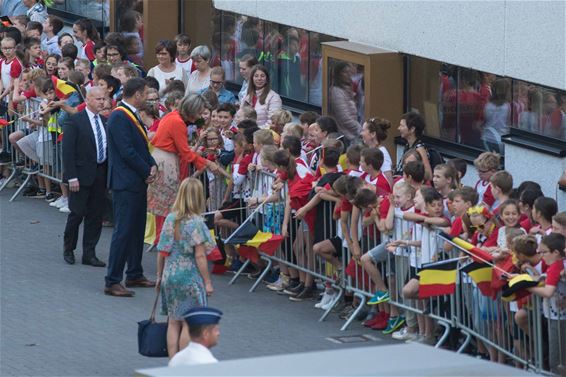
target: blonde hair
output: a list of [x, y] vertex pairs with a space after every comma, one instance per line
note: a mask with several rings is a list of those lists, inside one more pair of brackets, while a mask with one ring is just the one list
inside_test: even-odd
[[474, 165], [477, 169], [482, 170], [498, 170], [500, 166], [500, 155], [496, 153], [492, 152], [484, 152], [477, 157], [474, 161]]
[[256, 131], [253, 135], [253, 137], [254, 141], [263, 146], [264, 145], [273, 145], [274, 143], [273, 133], [268, 129], [261, 129]]
[[283, 129], [283, 131], [286, 135], [287, 136], [295, 136], [299, 138], [300, 139], [302, 138], [304, 134], [304, 130], [302, 126], [296, 123], [289, 122], [291, 123], [286, 123]]
[[274, 158], [275, 153], [279, 150], [275, 145], [266, 145], [262, 147], [261, 154], [262, 164], [269, 163], [273, 165], [275, 165]]
[[277, 124], [275, 125], [283, 126], [292, 121], [292, 115], [289, 111], [282, 109], [278, 109], [273, 112], [273, 114], [271, 118], [272, 123]]
[[179, 187], [175, 201], [172, 208], [172, 212], [176, 213], [176, 218], [175, 220], [177, 223], [182, 220], [187, 219], [193, 216], [200, 216], [205, 210], [205, 202], [203, 185], [198, 179], [189, 177], [183, 180]]
[[552, 220], [562, 226], [566, 226], [566, 212], [564, 211], [558, 213], [552, 217]]

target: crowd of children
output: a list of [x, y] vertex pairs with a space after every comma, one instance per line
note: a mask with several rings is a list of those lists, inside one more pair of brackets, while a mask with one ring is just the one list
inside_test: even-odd
[[[439, 229], [491, 254], [495, 263], [512, 261], [505, 273], [509, 278], [526, 270], [542, 283], [529, 289], [530, 293], [543, 298], [543, 316], [548, 329], [545, 340], [550, 350], [546, 367], [555, 373], [566, 360], [566, 288], [564, 247], [566, 232], [566, 213], [558, 211], [556, 200], [544, 195], [536, 182], [523, 182], [515, 189], [512, 174], [501, 169], [500, 155], [487, 151], [473, 161], [480, 178], [474, 188], [460, 184], [466, 173], [466, 162], [458, 159], [434, 164], [421, 138], [426, 124], [419, 114], [412, 112], [402, 115], [398, 131], [407, 143], [398, 165], [394, 167], [390, 153], [384, 145], [391, 122], [374, 117], [364, 122], [361, 135], [364, 144], [345, 147], [334, 118], [305, 111], [296, 121], [289, 111], [277, 108], [262, 112], [259, 128], [258, 115], [252, 106], [236, 106], [237, 100], [219, 101], [217, 87], [202, 91], [207, 103], [199, 121], [187, 126], [187, 137], [193, 150], [208, 160], [218, 163], [226, 174], [197, 171], [205, 185], [208, 212], [214, 213], [214, 224], [227, 235], [244, 222], [249, 211], [254, 211], [256, 225], [263, 231], [282, 235], [285, 241], [278, 255], [281, 261], [267, 276], [268, 289], [289, 297], [292, 302], [319, 298], [315, 271], [323, 260], [328, 278], [316, 307], [328, 310], [336, 304], [339, 292], [331, 282], [341, 284], [346, 274], [345, 267], [353, 263], [368, 277], [367, 291], [372, 293], [364, 325], [399, 339], [435, 343], [435, 322], [425, 315], [417, 315], [396, 305], [401, 298], [416, 301], [415, 307], [426, 309], [419, 299], [419, 272], [423, 265], [440, 260], [452, 247], [438, 238]], [[22, 126], [1, 140], [4, 147], [8, 142], [45, 172], [54, 170], [65, 117], [83, 109], [84, 91], [94, 86], [102, 87], [108, 97], [103, 114], [108, 115], [120, 100], [123, 84], [132, 77], [145, 76], [145, 70], [121, 33], [110, 33], [102, 40], [90, 20], [79, 20], [73, 26], [74, 37], [62, 32], [63, 22], [50, 14], [43, 24], [29, 20], [23, 30], [7, 26], [1, 31], [0, 90], [0, 115], [18, 116]], [[149, 87], [146, 104], [137, 110], [151, 140], [163, 116], [177, 107], [186, 90], [183, 80], [161, 80], [148, 76], [146, 80]], [[179, 34], [174, 41], [160, 43], [156, 51], [165, 48], [188, 77], [196, 68], [189, 54], [191, 42], [187, 35]], [[38, 177], [36, 186], [30, 186], [23, 195], [43, 198], [63, 212], [69, 212], [65, 185], [61, 183], [59, 199], [54, 193], [54, 185], [49, 179]], [[510, 308], [517, 330], [529, 334], [531, 323], [524, 318], [529, 306]], [[238, 271], [245, 260], [235, 247], [225, 246], [231, 270]], [[497, 350], [478, 341], [477, 351], [496, 361], [505, 361]], [[346, 294], [340, 315], [345, 318], [352, 315], [358, 303]], [[248, 273], [253, 278], [258, 278], [265, 266], [260, 260]], [[222, 67], [214, 67], [214, 74], [224, 78]], [[80, 50], [74, 45], [75, 39], [83, 45]], [[192, 174], [185, 165], [182, 175]], [[263, 71], [258, 65], [252, 72]], [[518, 353], [524, 345], [516, 344]], [[61, 84], [69, 90], [62, 93]]]

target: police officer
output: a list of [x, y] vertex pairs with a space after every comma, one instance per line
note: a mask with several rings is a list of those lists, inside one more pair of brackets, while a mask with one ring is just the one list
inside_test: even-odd
[[219, 322], [223, 313], [219, 310], [208, 307], [197, 307], [189, 310], [184, 317], [189, 327], [190, 342], [188, 346], [173, 356], [168, 366], [190, 365], [214, 363], [219, 362], [212, 354], [209, 349], [217, 344], [220, 333]]

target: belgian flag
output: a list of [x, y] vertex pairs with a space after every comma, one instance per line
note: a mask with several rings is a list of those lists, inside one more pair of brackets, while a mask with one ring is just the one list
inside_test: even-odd
[[454, 294], [455, 290], [459, 258], [445, 261], [426, 264], [423, 265], [421, 270], [418, 274], [419, 278], [419, 298], [423, 299], [434, 296]]
[[492, 279], [493, 267], [487, 264], [478, 262], [473, 262], [460, 269], [464, 272], [472, 279], [479, 289], [484, 296], [493, 297], [495, 293], [492, 287]]
[[229, 237], [228, 236], [226, 243], [240, 246], [238, 250], [240, 254], [255, 263], [259, 261], [258, 249], [268, 255], [272, 256], [282, 243], [283, 239], [282, 235], [275, 235], [269, 232], [261, 232], [252, 221], [249, 221], [239, 228]]
[[69, 97], [72, 93], [77, 92], [77, 90], [74, 85], [73, 85], [66, 81], [60, 79], [55, 76], [52, 76], [51, 79], [55, 88], [55, 92], [57, 97], [60, 99], [65, 99]]
[[508, 283], [502, 290], [502, 299], [505, 301], [516, 301], [530, 295], [530, 292], [526, 289], [538, 286], [540, 283], [528, 274], [521, 274], [512, 278]]

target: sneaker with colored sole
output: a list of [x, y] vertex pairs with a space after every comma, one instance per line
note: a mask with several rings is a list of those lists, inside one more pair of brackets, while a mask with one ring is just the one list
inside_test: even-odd
[[376, 305], [382, 303], [389, 302], [390, 300], [390, 296], [388, 291], [377, 291], [374, 295], [369, 301], [368, 299], [367, 305]]
[[403, 316], [398, 316], [396, 317], [392, 317], [388, 320], [387, 327], [383, 330], [382, 334], [386, 335], [390, 334], [396, 331], [400, 328], [405, 324], [405, 320]]

